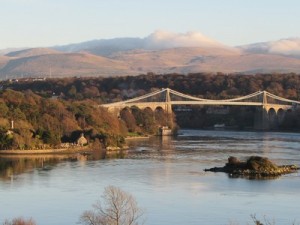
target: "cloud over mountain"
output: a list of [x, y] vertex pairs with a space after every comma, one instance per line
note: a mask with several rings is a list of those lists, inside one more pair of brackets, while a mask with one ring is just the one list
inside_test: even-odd
[[104, 56], [108, 56], [113, 53], [123, 51], [127, 51], [139, 49], [146, 50], [159, 50], [175, 48], [185, 47], [220, 48], [230, 48], [198, 32], [176, 33], [160, 30], [155, 32], [144, 38], [124, 38], [104, 39], [96, 40], [75, 44], [54, 47], [56, 50], [68, 52], [78, 52], [85, 51], [90, 53]]
[[289, 55], [300, 56], [300, 38], [290, 38], [288, 39], [282, 39], [278, 41], [272, 42], [270, 42], [269, 52], [272, 53], [287, 55]]
[[183, 47], [225, 47], [224, 45], [212, 39], [205, 36], [199, 32], [176, 33], [175, 33], [159, 30], [149, 35], [148, 37], [144, 38], [144, 47], [147, 49], [165, 49]]
[[286, 38], [288, 39], [283, 39], [276, 41], [265, 42], [253, 44], [242, 46], [239, 47], [243, 49], [248, 52], [255, 53], [267, 53], [283, 55], [290, 56], [300, 57], [300, 38]]

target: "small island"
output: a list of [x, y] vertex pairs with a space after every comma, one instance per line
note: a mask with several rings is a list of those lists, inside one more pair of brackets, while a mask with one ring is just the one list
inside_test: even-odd
[[230, 177], [246, 177], [252, 179], [257, 179], [274, 178], [286, 174], [297, 172], [299, 169], [299, 167], [295, 165], [281, 165], [279, 166], [272, 162], [266, 157], [254, 156], [249, 157], [246, 161], [241, 161], [232, 156], [228, 158], [228, 163], [226, 163], [224, 167], [214, 167], [209, 169], [205, 169], [204, 171], [219, 172], [223, 172], [228, 173]]

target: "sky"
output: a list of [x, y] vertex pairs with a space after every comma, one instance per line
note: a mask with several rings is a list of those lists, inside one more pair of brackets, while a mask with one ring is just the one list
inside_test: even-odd
[[99, 39], [106, 39], [120, 37], [146, 37], [157, 30], [163, 30], [176, 33], [199, 32], [208, 37], [227, 45], [232, 46], [275, 40], [292, 37], [300, 37], [300, 0], [295, 0], [0, 0], [0, 49], [26, 47], [43, 47], [67, 44]]

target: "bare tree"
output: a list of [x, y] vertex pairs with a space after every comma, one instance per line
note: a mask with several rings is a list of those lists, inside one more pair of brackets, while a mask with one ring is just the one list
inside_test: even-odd
[[275, 225], [275, 221], [271, 221], [266, 218], [266, 216], [264, 216], [264, 223], [263, 223], [259, 220], [257, 218], [255, 214], [254, 214], [252, 215], [251, 216], [251, 217], [255, 225]]
[[2, 224], [5, 225], [36, 225], [36, 222], [32, 219], [31, 218], [27, 220], [22, 218], [23, 217], [18, 217], [20, 218], [15, 218], [10, 221], [8, 220], [4, 220], [6, 221]]
[[138, 225], [139, 221], [143, 215], [143, 211], [139, 208], [135, 199], [132, 195], [124, 191], [117, 187], [111, 186], [105, 187], [104, 195], [102, 196], [103, 202], [98, 201], [97, 203], [93, 205], [93, 209], [86, 211], [81, 215], [80, 220], [80, 224], [91, 225]]

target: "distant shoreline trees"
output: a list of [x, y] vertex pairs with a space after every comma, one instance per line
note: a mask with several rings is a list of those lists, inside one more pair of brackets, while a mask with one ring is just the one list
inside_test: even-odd
[[113, 102], [127, 99], [145, 94], [155, 90], [168, 87], [177, 91], [196, 96], [211, 99], [223, 99], [237, 96], [241, 96], [255, 92], [259, 90], [265, 90], [282, 97], [296, 100], [300, 100], [300, 75], [293, 73], [244, 75], [246, 74], [227, 74], [219, 73], [215, 74], [207, 73], [195, 73], [186, 75], [182, 74], [156, 74], [150, 73], [146, 75], [102, 78], [103, 77], [57, 78], [40, 81], [32, 81], [25, 79], [21, 79], [17, 82], [2, 81], [0, 84], [3, 90], [9, 88], [18, 91], [30, 90], [39, 95], [45, 97], [52, 97], [54, 96], [65, 99], [78, 99], [76, 100], [91, 99], [96, 100], [100, 103]]

